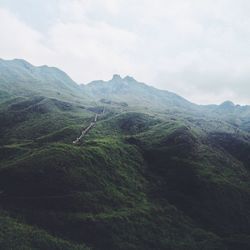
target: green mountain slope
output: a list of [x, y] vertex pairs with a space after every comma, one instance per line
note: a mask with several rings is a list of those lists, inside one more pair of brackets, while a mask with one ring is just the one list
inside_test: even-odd
[[48, 234], [43, 230], [38, 229], [38, 228], [26, 225], [16, 220], [11, 218], [7, 215], [1, 212], [0, 219], [0, 249], [23, 249], [27, 250], [38, 249], [42, 250], [45, 249], [58, 250], [56, 249], [67, 250], [88, 250], [87, 246], [74, 244], [68, 241], [60, 239]]
[[7, 60], [0, 59], [0, 96], [13, 95], [20, 96], [40, 95], [44, 95], [48, 97], [55, 97], [59, 99], [83, 102], [90, 99], [82, 92], [80, 88], [67, 74], [60, 70], [54, 67], [42, 66], [36, 67], [32, 65], [26, 61], [21, 59]]
[[[250, 164], [249, 106], [238, 106], [228, 102], [221, 105], [200, 106], [193, 104], [174, 94], [164, 91], [157, 90], [128, 77], [123, 79], [117, 76], [108, 82], [95, 82], [86, 86], [78, 87], [65, 76], [54, 74], [54, 69], [45, 72], [28, 73], [11, 64], [4, 73], [0, 72], [0, 89], [2, 85], [0, 105], [0, 220], [2, 230], [0, 234], [0, 248], [7, 249], [52, 249], [84, 249], [88, 246], [92, 249], [149, 249], [172, 249], [176, 250], [197, 249], [226, 250], [250, 249]], [[78, 144], [72, 143], [93, 120], [96, 115], [98, 120]], [[35, 77], [39, 78], [39, 82], [34, 91], [27, 93], [27, 88], [36, 83]], [[17, 78], [10, 82], [14, 71], [19, 71]], [[42, 87], [41, 82], [46, 84], [48, 91]], [[27, 80], [19, 81], [22, 76]], [[12, 91], [14, 85], [19, 87]], [[3, 74], [7, 80], [3, 80]]]
[[241, 129], [250, 131], [250, 106], [245, 106], [235, 105], [228, 100], [220, 105], [196, 105], [173, 93], [164, 90], [160, 90], [137, 81], [133, 78], [129, 76], [122, 78], [118, 75], [114, 75], [112, 79], [108, 81], [94, 81], [86, 85], [81, 85], [83, 90], [96, 101], [100, 100], [103, 103], [111, 104], [112, 103], [120, 104], [122, 110], [127, 106], [131, 106], [133, 110], [139, 110], [144, 112], [148, 110], [160, 113], [164, 113], [167, 111], [178, 113], [190, 113], [195, 116], [205, 117], [206, 118], [210, 117], [215, 119], [224, 120], [235, 126], [235, 129]]
[[133, 78], [128, 76], [122, 79], [119, 75], [114, 75], [110, 81], [94, 81], [86, 85], [81, 85], [84, 91], [90, 95], [94, 99], [98, 100], [103, 98], [109, 100], [127, 103], [133, 106], [146, 107], [152, 109], [156, 108], [161, 110], [167, 108], [180, 108], [184, 109], [192, 107], [194, 105], [183, 98], [173, 93], [166, 91], [160, 90], [137, 81]]

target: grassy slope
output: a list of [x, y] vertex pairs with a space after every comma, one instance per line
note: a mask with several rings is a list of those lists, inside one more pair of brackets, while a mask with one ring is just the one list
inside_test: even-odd
[[36, 67], [32, 65], [24, 60], [19, 59], [9, 60], [4, 60], [0, 59], [0, 97], [5, 98], [9, 96], [22, 96], [31, 97], [35, 95], [43, 95], [52, 98], [56, 98], [63, 101], [65, 100], [76, 103], [89, 103], [90, 101], [89, 97], [82, 92], [80, 87], [65, 73], [59, 69], [54, 67], [42, 66]]
[[[95, 128], [88, 134], [83, 144], [79, 146], [72, 145], [72, 139], [79, 135], [80, 129], [89, 123], [94, 113], [85, 108], [48, 98], [13, 100], [3, 105], [0, 113], [2, 146], [1, 147], [0, 177], [1, 203], [5, 209], [9, 211], [12, 217], [21, 216], [27, 223], [36, 225], [60, 237], [85, 244], [97, 249], [247, 249], [250, 243], [248, 234], [250, 226], [249, 205], [249, 160], [248, 156], [249, 140], [244, 133], [237, 135], [238, 147], [234, 148], [235, 136], [221, 136], [225, 135], [234, 135], [234, 130], [225, 122], [219, 129], [216, 121], [184, 116], [181, 112], [177, 115], [165, 114], [160, 115], [131, 112], [119, 114], [120, 110], [115, 107], [107, 108], [107, 113], [101, 117]], [[236, 150], [244, 145], [245, 151]], [[27, 226], [19, 226], [24, 232]], [[3, 216], [0, 221], [9, 220]], [[47, 236], [43, 235], [45, 242]]]
[[3, 212], [1, 212], [0, 219], [0, 249], [8, 250], [11, 249], [16, 249], [29, 250], [33, 249], [41, 250], [45, 249], [58, 250], [58, 249], [65, 250], [87, 250], [88, 248], [83, 245], [77, 245], [65, 240], [60, 239], [48, 234], [48, 233], [35, 227], [29, 226], [14, 219], [10, 217]]

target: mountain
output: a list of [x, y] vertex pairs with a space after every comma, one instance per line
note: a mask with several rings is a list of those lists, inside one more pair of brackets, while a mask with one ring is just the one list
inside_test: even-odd
[[55, 97], [61, 99], [82, 102], [86, 99], [89, 98], [80, 91], [79, 85], [74, 82], [67, 74], [60, 70], [54, 67], [42, 66], [37, 67], [32, 65], [26, 61], [21, 59], [7, 60], [0, 59], [0, 96], [17, 95], [27, 96], [30, 95], [43, 95], [51, 97]]
[[[122, 78], [116, 74], [111, 81], [97, 81], [81, 86], [77, 85], [61, 71], [53, 68], [35, 67], [21, 60], [3, 61], [0, 70], [0, 184], [0, 246], [4, 249], [91, 249], [104, 250], [108, 249], [135, 250], [169, 249], [180, 250], [227, 250], [250, 249], [250, 132], [249, 106], [236, 105], [228, 101], [220, 105], [196, 105], [173, 93], [156, 89], [129, 77]], [[72, 143], [82, 136], [80, 143]]]
[[114, 75], [112, 79], [108, 81], [94, 81], [86, 85], [81, 85], [84, 91], [94, 99], [97, 100], [105, 99], [103, 100], [111, 100], [117, 102], [123, 102], [133, 106], [141, 107], [145, 107], [153, 109], [159, 109], [161, 110], [166, 108], [180, 108], [187, 109], [192, 107], [195, 105], [181, 97], [173, 93], [166, 91], [157, 89], [137, 81], [133, 78], [129, 76], [122, 78], [118, 75]]
[[127, 107], [126, 109], [132, 108], [134, 110], [146, 112], [149, 110], [159, 113], [167, 112], [172, 113], [176, 116], [180, 115], [184, 116], [188, 114], [192, 116], [200, 117], [200, 119], [218, 119], [229, 123], [234, 126], [235, 130], [242, 129], [249, 132], [250, 130], [250, 106], [244, 106], [236, 105], [230, 101], [226, 101], [219, 105], [198, 105], [190, 102], [174, 93], [164, 90], [160, 90], [140, 82], [129, 76], [123, 77], [114, 74], [112, 79], [108, 81], [97, 80], [81, 86], [84, 92], [94, 100], [105, 104], [116, 104], [122, 108]]
[[217, 106], [214, 106], [209, 112], [214, 116], [219, 118], [217, 119], [222, 119], [228, 122], [233, 125], [237, 129], [241, 129], [249, 132], [250, 130], [250, 106], [246, 105], [245, 106], [237, 105], [230, 101], [226, 101], [221, 104]]

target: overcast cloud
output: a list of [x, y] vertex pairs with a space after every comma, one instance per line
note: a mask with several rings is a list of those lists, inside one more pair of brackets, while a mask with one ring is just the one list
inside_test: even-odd
[[4, 59], [23, 58], [36, 65], [45, 64], [58, 67], [65, 71], [78, 83], [87, 83], [95, 79], [101, 79], [108, 80], [115, 73], [125, 76], [130, 75], [137, 79], [162, 89], [173, 91], [196, 103], [219, 103], [228, 99], [241, 104], [250, 104], [250, 2], [246, 0], [156, 0], [152, 1], [146, 0], [6, 0], [0, 0], [0, 57]]

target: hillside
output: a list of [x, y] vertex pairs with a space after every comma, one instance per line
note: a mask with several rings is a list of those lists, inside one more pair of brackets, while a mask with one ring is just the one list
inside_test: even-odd
[[6, 60], [0, 59], [0, 95], [1, 99], [5, 99], [11, 96], [21, 96], [44, 95], [48, 97], [52, 97], [65, 100], [77, 102], [83, 102], [89, 99], [84, 94], [76, 83], [65, 73], [57, 68], [53, 67], [49, 67], [45, 65], [37, 67], [22, 59]]
[[184, 109], [193, 107], [194, 105], [188, 101], [181, 97], [171, 92], [160, 90], [137, 81], [133, 78], [129, 76], [122, 78], [118, 75], [113, 75], [112, 79], [108, 81], [94, 81], [86, 85], [81, 85], [84, 91], [90, 95], [93, 99], [99, 100], [103, 99], [115, 101], [122, 102], [126, 103], [135, 107], [146, 107], [150, 109], [158, 109], [162, 110], [166, 108], [180, 108]]
[[[85, 86], [78, 86], [63, 73], [54, 74], [54, 68], [42, 73], [43, 69], [30, 66], [33, 73], [25, 71], [26, 64], [15, 60], [0, 67], [0, 163], [0, 223], [5, 230], [1, 230], [0, 245], [7, 249], [95, 249], [99, 250], [134, 249], [149, 250], [153, 249], [196, 250], [227, 250], [250, 249], [250, 158], [249, 107], [236, 105], [228, 101], [220, 105], [198, 106], [173, 93], [156, 89], [129, 77], [122, 78], [116, 75], [109, 82], [95, 81]], [[97, 122], [78, 144], [72, 143], [93, 120], [97, 115]], [[37, 86], [35, 79], [39, 79]]]

